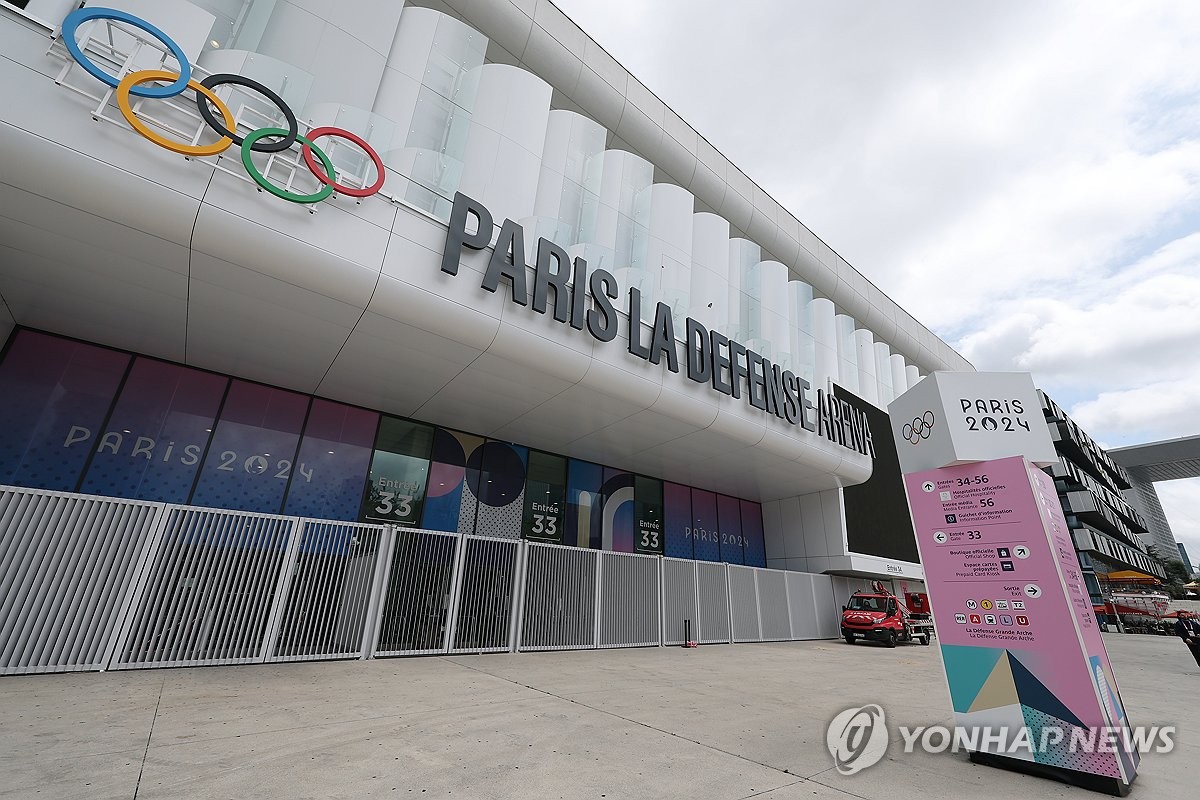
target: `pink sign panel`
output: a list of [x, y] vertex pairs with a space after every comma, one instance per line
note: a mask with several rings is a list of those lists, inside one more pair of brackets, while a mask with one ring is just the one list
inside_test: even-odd
[[[1125, 714], [1052, 479], [1021, 456], [906, 474], [905, 483], [958, 726], [1022, 729], [1035, 745], [1027, 750], [995, 750], [1003, 755], [1051, 767], [1104, 776], [1126, 784], [1134, 779], [1138, 754], [1120, 746], [1110, 753], [1080, 752], [1087, 748], [1070, 747], [1069, 733], [1127, 726]], [[1054, 738], [1041, 735], [1045, 728], [1065, 729], [1068, 740], [1038, 745]]]

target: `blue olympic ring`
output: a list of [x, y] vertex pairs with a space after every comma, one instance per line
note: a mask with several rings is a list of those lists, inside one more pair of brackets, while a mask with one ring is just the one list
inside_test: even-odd
[[77, 9], [67, 16], [62, 23], [62, 35], [65, 46], [74, 59], [89, 73], [110, 87], [116, 88], [120, 82], [118, 78], [103, 71], [82, 52], [76, 39], [78, 28], [82, 23], [95, 19], [106, 19], [125, 23], [141, 30], [156, 38], [170, 50], [173, 56], [179, 63], [179, 78], [166, 86], [156, 87], [134, 87], [129, 90], [132, 95], [149, 98], [166, 98], [180, 95], [186, 88], [192, 74], [192, 69], [187, 56], [179, 45], [162, 31], [148, 22], [125, 12], [109, 8], [92, 7]]

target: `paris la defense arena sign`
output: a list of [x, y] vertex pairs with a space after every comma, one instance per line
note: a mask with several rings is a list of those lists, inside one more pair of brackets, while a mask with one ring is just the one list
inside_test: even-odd
[[[643, 341], [641, 325], [631, 324], [628, 352], [657, 365], [665, 359], [668, 370], [678, 373], [684, 368], [688, 378], [734, 398], [745, 396], [751, 405], [854, 451], [876, 457], [867, 415], [822, 389], [816, 389], [814, 405], [808, 381], [689, 317], [685, 322], [684, 352], [680, 354], [670, 305], [658, 302], [649, 343]], [[615, 276], [603, 269], [589, 270], [585, 259], [571, 259], [563, 248], [541, 237], [538, 242], [532, 293], [529, 286], [522, 225], [505, 219], [480, 287], [496, 293], [503, 277], [510, 281], [512, 302], [545, 315], [553, 288], [552, 313], [555, 320], [578, 330], [587, 330], [597, 341], [608, 342], [617, 336], [618, 316], [613, 301], [620, 297]], [[494, 217], [481, 203], [456, 192], [441, 267], [441, 271], [457, 276], [463, 247], [481, 251], [490, 244]], [[642, 318], [642, 295], [637, 288], [628, 289], [628, 317], [632, 322]], [[474, 232], [467, 231], [470, 217], [475, 221]], [[589, 293], [593, 301], [591, 309], [585, 306]]]

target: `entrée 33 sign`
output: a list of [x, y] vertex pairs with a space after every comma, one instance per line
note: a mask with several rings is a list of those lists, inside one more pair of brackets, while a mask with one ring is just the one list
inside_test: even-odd
[[[278, 94], [262, 84], [247, 77], [228, 73], [214, 74], [200, 81], [192, 79], [192, 67], [182, 48], [162, 31], [147, 21], [128, 13], [111, 8], [87, 7], [71, 12], [62, 23], [63, 44], [74, 60], [89, 74], [116, 90], [116, 99], [123, 117], [143, 137], [166, 149], [183, 155], [201, 157], [219, 155], [235, 144], [241, 147], [241, 161], [247, 173], [263, 190], [293, 203], [310, 204], [325, 200], [334, 192], [356, 198], [370, 197], [381, 189], [385, 180], [385, 169], [381, 157], [363, 138], [342, 128], [327, 126], [314, 128], [305, 136], [300, 134], [297, 116]], [[179, 63], [179, 73], [162, 70], [140, 70], [119, 78], [101, 69], [80, 47], [77, 37], [80, 26], [92, 20], [110, 20], [136, 28], [160, 41]], [[195, 93], [198, 110], [205, 123], [221, 137], [212, 144], [193, 144], [164, 137], [135, 114], [130, 96], [153, 99], [174, 98], [189, 89]], [[235, 116], [214, 91], [215, 87], [227, 84], [237, 85], [261, 94], [277, 107], [287, 122], [287, 128], [263, 127], [243, 136], [237, 134]], [[298, 142], [301, 146], [303, 161], [322, 186], [316, 191], [305, 195], [272, 184], [253, 162], [252, 153], [279, 153], [289, 150]], [[377, 177], [371, 185], [360, 187], [340, 184], [333, 162], [313, 141], [323, 137], [343, 138], [360, 147], [373, 162]], [[156, 81], [167, 85], [146, 86]]]

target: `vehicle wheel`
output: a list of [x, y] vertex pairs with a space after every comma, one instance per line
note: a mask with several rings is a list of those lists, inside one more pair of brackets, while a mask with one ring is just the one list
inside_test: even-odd
[[930, 643], [930, 635], [927, 633], [925, 633], [920, 636], [920, 641], [923, 646], [928, 646]]
[[847, 644], [853, 645], [855, 642], [855, 637], [851, 635], [846, 635], [844, 638]]
[[895, 630], [890, 630], [888, 634], [886, 641], [886, 646], [890, 648], [895, 648], [897, 644], [897, 635]]

